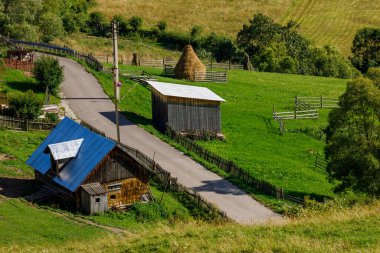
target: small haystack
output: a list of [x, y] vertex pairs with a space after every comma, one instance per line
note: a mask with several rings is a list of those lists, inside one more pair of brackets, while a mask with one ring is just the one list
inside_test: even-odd
[[176, 78], [189, 80], [194, 81], [194, 75], [195, 71], [203, 72], [205, 76], [206, 71], [206, 67], [203, 64], [199, 59], [193, 49], [191, 45], [187, 45], [184, 49], [183, 53], [175, 67], [174, 73]]

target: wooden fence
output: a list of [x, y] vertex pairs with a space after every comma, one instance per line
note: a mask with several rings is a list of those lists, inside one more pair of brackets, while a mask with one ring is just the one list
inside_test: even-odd
[[90, 54], [83, 54], [81, 53], [66, 47], [61, 47], [61, 46], [44, 43], [30, 42], [19, 40], [10, 39], [9, 42], [10, 43], [14, 46], [16, 46], [29, 47], [29, 48], [42, 50], [52, 54], [65, 55], [71, 56], [81, 60], [85, 62], [93, 68], [98, 71], [103, 71], [103, 64], [96, 59], [95, 57]]
[[227, 71], [211, 71], [207, 70], [206, 72], [200, 71], [195, 71], [194, 74], [194, 81], [197, 82], [214, 82], [227, 83]]
[[0, 105], [8, 105], [8, 98], [6, 94], [0, 93]]
[[168, 126], [167, 131], [169, 137], [184, 147], [188, 150], [193, 152], [197, 154], [198, 156], [215, 165], [226, 172], [230, 175], [251, 186], [269, 195], [274, 196], [279, 199], [285, 199], [296, 203], [303, 204], [304, 202], [304, 198], [300, 198], [292, 195], [285, 192], [283, 188], [277, 187], [265, 181], [257, 179], [248, 173], [233, 162], [225, 159], [220, 156], [213, 153], [205, 149], [190, 139], [182, 136], [169, 127]]
[[34, 121], [30, 121], [26, 119], [23, 119], [5, 116], [0, 115], [0, 127], [9, 129], [26, 131], [33, 130], [51, 130], [57, 125], [54, 123], [50, 123]]
[[324, 98], [323, 96], [317, 97], [302, 97], [296, 96], [294, 101], [296, 110], [307, 110], [319, 108], [337, 108], [339, 107], [338, 102], [340, 102], [336, 99]]
[[[167, 65], [174, 66], [176, 65], [179, 59], [165, 58], [159, 59], [143, 58], [139, 58], [139, 66], [146, 66], [160, 68], [164, 68], [166, 64]], [[243, 70], [244, 66], [240, 64], [233, 64], [230, 62], [225, 63], [211, 62], [206, 62], [205, 65], [208, 69], [212, 69], [233, 70]], [[112, 63], [113, 61], [113, 56], [103, 55], [95, 55], [94, 57], [101, 62]], [[119, 56], [119, 63], [127, 65], [132, 65], [132, 58], [123, 56]]]
[[297, 111], [297, 110], [286, 112], [276, 112], [273, 108], [273, 118], [276, 120], [285, 120], [304, 119], [318, 119], [319, 115], [318, 111], [316, 110]]
[[175, 67], [172, 65], [164, 65], [164, 75], [167, 76], [174, 76], [175, 74], [174, 69], [175, 71]]
[[34, 68], [34, 63], [29, 61], [21, 61], [21, 60], [5, 58], [4, 61], [6, 66], [10, 68], [21, 70], [29, 72]]
[[231, 62], [225, 63], [209, 62], [211, 63], [207, 63], [206, 66], [207, 69], [215, 69], [232, 70], [243, 70], [244, 68], [244, 66], [239, 64], [232, 64]]
[[[177, 178], [173, 178], [170, 173], [164, 169], [152, 159], [138, 150], [123, 144], [117, 145], [124, 151], [134, 157], [147, 169], [153, 173], [160, 182], [165, 188], [167, 187], [173, 191], [183, 194], [193, 202], [198, 208], [202, 208], [208, 212], [214, 217], [220, 218], [228, 220], [229, 219], [225, 213], [210, 203], [197, 193], [193, 190], [184, 186], [178, 182]], [[93, 131], [98, 133], [110, 139], [115, 140], [111, 138], [106, 136], [104, 132], [100, 131], [82, 120], [82, 125], [88, 128]]]

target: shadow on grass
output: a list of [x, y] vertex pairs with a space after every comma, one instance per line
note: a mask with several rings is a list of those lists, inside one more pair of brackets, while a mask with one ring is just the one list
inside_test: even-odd
[[35, 180], [30, 178], [18, 178], [4, 177], [0, 177], [0, 194], [3, 195], [8, 198], [15, 198], [22, 197], [31, 193], [35, 190]]
[[6, 83], [6, 89], [12, 90], [16, 90], [22, 92], [26, 92], [27, 90], [31, 90], [35, 93], [41, 93], [45, 92], [41, 90], [36, 83], [25, 81], [9, 81], [7, 82]]

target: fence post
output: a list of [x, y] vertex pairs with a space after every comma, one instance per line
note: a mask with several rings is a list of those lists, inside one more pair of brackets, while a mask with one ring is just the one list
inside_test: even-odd
[[106, 62], [109, 63], [109, 57], [110, 56], [106, 55]]
[[28, 126], [28, 118], [26, 118], [25, 121], [25, 129], [27, 132], [29, 127]]
[[229, 70], [231, 70], [231, 61], [229, 61]]
[[323, 98], [321, 94], [320, 99], [320, 108], [323, 108]]
[[298, 96], [295, 96], [295, 108], [298, 109]]

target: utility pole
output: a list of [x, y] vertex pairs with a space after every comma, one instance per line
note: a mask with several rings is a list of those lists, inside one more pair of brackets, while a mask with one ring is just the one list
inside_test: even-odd
[[119, 79], [118, 58], [118, 47], [117, 43], [118, 25], [116, 21], [113, 21], [112, 24], [113, 45], [113, 56], [114, 54], [113, 60], [114, 58], [113, 67], [113, 71], [114, 87], [115, 107], [116, 124], [117, 132], [117, 141], [119, 145], [120, 143], [120, 136], [119, 121], [118, 102], [120, 98], [120, 91], [119, 93], [120, 85]]

